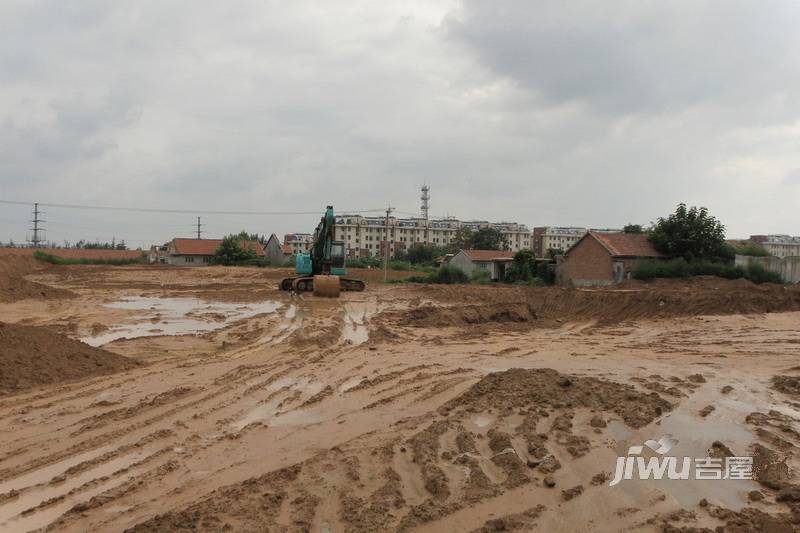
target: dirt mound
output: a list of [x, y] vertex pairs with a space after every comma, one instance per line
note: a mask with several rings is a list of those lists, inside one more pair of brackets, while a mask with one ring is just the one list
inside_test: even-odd
[[68, 338], [44, 327], [24, 326], [0, 322], [0, 396], [12, 394], [31, 387], [75, 380], [92, 376], [109, 374], [133, 368], [140, 364], [136, 361], [85, 344]]
[[516, 303], [507, 304], [497, 303], [447, 307], [428, 304], [400, 313], [400, 325], [417, 326], [431, 326], [436, 327], [494, 323], [513, 323], [528, 322], [536, 319], [536, 313], [527, 303]]
[[23, 256], [0, 256], [0, 302], [12, 302], [24, 299], [56, 299], [73, 297], [74, 293], [27, 280], [23, 276], [46, 269], [43, 264], [31, 257]]
[[778, 391], [793, 397], [796, 398], [800, 398], [800, 377], [796, 376], [777, 375], [772, 377], [772, 388]]
[[[713, 279], [689, 282], [676, 282], [638, 286], [626, 289], [579, 289], [482, 286], [434, 287], [426, 288], [426, 297], [435, 299], [442, 304], [426, 304], [403, 311], [384, 312], [387, 322], [416, 327], [456, 326], [478, 324], [528, 322], [543, 326], [551, 326], [566, 322], [580, 321], [584, 322], [593, 321], [599, 325], [609, 325], [631, 320], [668, 318], [684, 316], [767, 313], [774, 312], [800, 311], [800, 286], [784, 286], [768, 284], [755, 285], [747, 281]], [[476, 305], [474, 301], [484, 302]]]
[[492, 373], [483, 378], [464, 393], [446, 403], [442, 408], [445, 412], [456, 409], [464, 409], [470, 411], [497, 410], [501, 413], [511, 413], [525, 407], [546, 406], [557, 408], [575, 408], [582, 407], [617, 413], [630, 427], [638, 428], [650, 423], [664, 412], [671, 410], [673, 406], [654, 392], [642, 393], [632, 386], [592, 377], [579, 377], [566, 375], [552, 369], [526, 369], [514, 368], [503, 372]]

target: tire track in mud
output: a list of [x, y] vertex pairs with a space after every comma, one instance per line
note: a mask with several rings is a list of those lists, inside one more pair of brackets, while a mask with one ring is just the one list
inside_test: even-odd
[[[11, 476], [17, 476], [35, 468], [39, 468], [53, 462], [60, 461], [87, 448], [96, 448], [110, 441], [118, 439], [128, 433], [151, 425], [163, 419], [177, 414], [182, 411], [212, 400], [219, 396], [236, 390], [234, 386], [262, 375], [264, 370], [269, 371], [282, 364], [278, 362], [273, 364], [259, 365], [242, 365], [214, 379], [216, 386], [224, 385], [215, 391], [196, 400], [171, 409], [159, 415], [100, 436], [95, 437], [74, 445], [67, 450], [44, 457], [22, 466], [0, 470], [0, 480], [4, 480]], [[125, 419], [137, 416], [142, 413], [136, 411], [136, 406], [114, 409], [90, 418], [101, 421], [108, 417], [112, 418], [117, 417], [122, 413]], [[26, 445], [7, 452], [0, 459], [0, 463], [30, 450]], [[101, 427], [106, 424], [99, 424], [95, 427], [83, 428], [71, 436], [76, 436], [84, 432]], [[149, 410], [156, 409], [164, 406], [167, 402], [157, 402]], [[60, 435], [40, 443], [43, 443], [60, 440]], [[64, 429], [60, 427], [53, 430], [54, 434]], [[219, 409], [219, 405], [214, 407], [209, 412]], [[168, 369], [173, 371], [178, 365]], [[147, 375], [158, 374], [158, 372], [152, 372]], [[230, 402], [235, 402], [237, 398], [233, 398]]]
[[[4, 480], [10, 477], [19, 475], [54, 462], [62, 460], [87, 449], [95, 448], [107, 443], [118, 439], [128, 434], [153, 425], [158, 422], [204, 403], [211, 401], [224, 394], [236, 391], [235, 382], [220, 387], [215, 391], [195, 400], [185, 403], [139, 422], [129, 424], [125, 427], [114, 430], [104, 434], [95, 436], [75, 444], [66, 449], [44, 457], [39, 458], [19, 467], [0, 470], [0, 480]], [[27, 447], [15, 452], [27, 451]], [[80, 434], [80, 432], [72, 435], [74, 436]], [[164, 407], [164, 404], [157, 407]]]
[[[159, 421], [201, 404], [218, 398], [224, 394], [241, 390], [237, 385], [250, 384], [241, 394], [234, 394], [224, 402], [217, 403], [207, 410], [193, 415], [202, 417], [207, 414], [238, 402], [245, 396], [254, 393], [295, 369], [291, 367], [280, 370], [253, 384], [254, 379], [281, 368], [283, 363], [240, 367], [216, 378], [217, 390], [200, 398], [183, 404], [121, 430], [106, 433], [73, 445], [67, 449], [14, 468], [1, 471], [0, 479], [6, 479], [10, 482], [27, 473], [36, 472], [38, 468], [62, 461], [83, 453], [89, 448], [96, 449], [109, 442], [116, 442], [128, 432], [151, 426]], [[24, 487], [11, 493], [11, 499], [23, 498], [38, 487], [48, 487], [52, 483], [62, 483], [84, 472], [90, 472], [114, 461], [131, 451], [139, 448], [154, 440], [160, 439], [174, 440], [182, 434], [184, 438], [176, 443], [187, 447], [195, 443], [197, 435], [185, 430], [162, 429], [136, 442], [123, 445], [69, 467], [62, 473], [58, 473], [52, 478], [41, 483]], [[132, 407], [111, 410], [84, 426], [76, 434], [97, 429], [112, 421], [118, 422], [141, 414], [139, 407], [149, 410], [158, 409], [169, 403], [177, 397], [184, 397], [198, 392], [192, 389], [179, 390], [180, 394], [174, 394], [175, 388], [142, 400]], [[27, 515], [59, 504], [66, 499], [80, 499], [80, 495], [99, 484], [105, 484], [135, 467], [139, 467], [170, 451], [180, 447], [174, 442], [145, 459], [123, 469], [86, 482], [79, 487], [73, 487], [68, 494], [61, 494], [24, 510]], [[127, 487], [126, 493], [143, 489], [147, 485], [142, 481], [147, 476], [136, 475], [136, 483]], [[4, 499], [0, 496], [0, 513]], [[92, 501], [99, 496], [93, 494]], [[79, 508], [84, 504], [76, 503]], [[115, 491], [116, 487], [109, 489]]]

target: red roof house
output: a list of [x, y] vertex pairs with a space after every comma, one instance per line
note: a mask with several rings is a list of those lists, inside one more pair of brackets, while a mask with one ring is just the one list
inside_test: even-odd
[[664, 257], [653, 246], [646, 234], [606, 233], [589, 232], [566, 251], [558, 266], [558, 276], [560, 284], [575, 286], [600, 286], [617, 284], [630, 277], [635, 264], [639, 259], [658, 258]]
[[[174, 265], [185, 265], [194, 266], [212, 263], [213, 257], [216, 251], [222, 243], [222, 239], [207, 239], [175, 238], [168, 245], [167, 249], [168, 263]], [[243, 240], [239, 244], [244, 248], [248, 248], [254, 252], [256, 256], [261, 257], [265, 256], [264, 248], [259, 241]]]

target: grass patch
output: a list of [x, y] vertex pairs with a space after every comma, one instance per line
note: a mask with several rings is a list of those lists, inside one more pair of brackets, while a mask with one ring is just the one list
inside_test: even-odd
[[[407, 261], [397, 260], [390, 260], [387, 265], [388, 270], [422, 272], [431, 273], [435, 271], [434, 267], [411, 263]], [[383, 261], [379, 258], [373, 257], [371, 258], [350, 259], [346, 260], [346, 267], [351, 268], [362, 268], [383, 269]]]
[[119, 266], [135, 264], [143, 264], [147, 258], [143, 254], [137, 258], [66, 258], [40, 251], [35, 251], [33, 257], [38, 260], [56, 265], [106, 265]]
[[658, 278], [687, 278], [697, 276], [715, 276], [727, 279], [735, 279], [744, 278], [756, 283], [784, 283], [779, 274], [769, 271], [762, 266], [757, 264], [752, 265], [748, 268], [739, 267], [726, 263], [704, 261], [688, 262], [683, 257], [664, 261], [658, 260], [641, 260], [635, 265], [632, 275], [634, 279], [645, 280], [650, 280]]

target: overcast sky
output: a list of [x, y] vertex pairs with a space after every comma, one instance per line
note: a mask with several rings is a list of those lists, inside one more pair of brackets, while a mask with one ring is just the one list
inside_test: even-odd
[[[618, 227], [630, 221], [645, 224], [672, 211], [678, 202], [706, 206], [727, 225], [730, 237], [761, 233], [800, 233], [800, 1], [529, 1], [208, 1], [4, 0], [0, 5], [0, 200], [10, 200], [206, 210], [271, 210], [322, 211], [328, 203], [339, 209], [378, 209], [390, 203], [403, 212], [419, 213], [419, 187], [426, 181], [431, 187], [432, 215], [538, 224]], [[122, 238], [137, 247], [191, 233], [194, 216], [136, 214], [47, 208], [46, 227], [53, 241]], [[313, 230], [317, 216], [206, 216], [208, 237], [243, 229], [266, 234]], [[0, 204], [0, 240], [25, 240], [30, 208]]]

